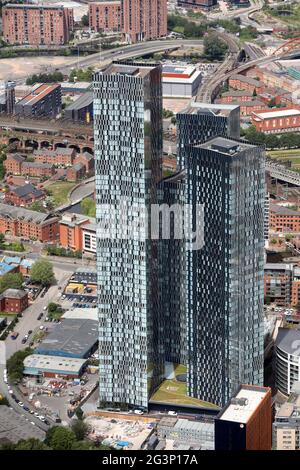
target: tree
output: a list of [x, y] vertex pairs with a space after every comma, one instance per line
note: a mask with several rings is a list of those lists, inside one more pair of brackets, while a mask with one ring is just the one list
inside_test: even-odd
[[81, 20], [81, 24], [84, 26], [89, 26], [89, 16], [86, 14], [82, 16]]
[[48, 431], [46, 435], [45, 444], [49, 445], [53, 450], [71, 450], [74, 443], [75, 443], [76, 439], [75, 435], [73, 431], [67, 428], [60, 426], [55, 426]]
[[9, 377], [12, 382], [16, 382], [20, 381], [23, 377], [24, 363], [24, 359], [31, 354], [32, 354], [33, 350], [31, 348], [27, 348], [24, 350], [18, 351], [11, 356], [7, 361], [7, 369]]
[[26, 440], [20, 440], [16, 445], [13, 450], [51, 450], [47, 445], [38, 439], [32, 438], [30, 438]]
[[0, 279], [0, 294], [4, 292], [6, 289], [11, 288], [16, 289], [20, 289], [22, 288], [23, 280], [23, 275], [20, 273], [8, 273], [3, 275]]
[[82, 200], [81, 205], [81, 210], [84, 215], [91, 217], [95, 217], [96, 215], [96, 204], [94, 200], [90, 198], [86, 198]]
[[77, 419], [78, 420], [74, 420], [71, 425], [71, 428], [75, 436], [77, 441], [81, 441], [85, 439], [90, 431], [90, 429], [89, 425], [84, 422], [83, 420]]
[[78, 419], [78, 420], [82, 420], [84, 416], [84, 413], [81, 407], [78, 407], [76, 410], [75, 414]]
[[208, 60], [215, 61], [222, 61], [228, 49], [228, 46], [221, 40], [214, 35], [207, 35], [204, 39], [204, 55]]
[[0, 233], [0, 249], [3, 249], [4, 248], [5, 238], [4, 234], [2, 233]]
[[49, 261], [43, 260], [37, 260], [33, 265], [31, 269], [30, 276], [31, 281], [34, 282], [41, 284], [44, 286], [48, 286], [54, 283], [55, 279], [52, 265]]

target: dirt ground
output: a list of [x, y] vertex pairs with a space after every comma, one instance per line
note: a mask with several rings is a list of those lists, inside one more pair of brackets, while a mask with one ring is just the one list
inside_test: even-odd
[[16, 58], [0, 59], [0, 80], [15, 80], [28, 77], [28, 75], [41, 72], [47, 72], [48, 67], [58, 66], [69, 63], [74, 62], [74, 57], [55, 57], [57, 56], [50, 57], [41, 56], [39, 57], [23, 57]]

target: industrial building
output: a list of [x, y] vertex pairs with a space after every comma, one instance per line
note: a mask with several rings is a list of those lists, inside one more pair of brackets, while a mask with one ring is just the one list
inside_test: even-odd
[[65, 109], [65, 118], [72, 121], [77, 122], [85, 122], [89, 123], [89, 122], [93, 121], [93, 92], [86, 92], [71, 104]]
[[89, 357], [97, 347], [98, 339], [98, 322], [93, 320], [85, 319], [64, 319], [61, 323], [57, 324], [54, 328], [40, 344], [35, 350], [35, 354], [50, 356], [57, 356], [67, 358], [78, 358], [80, 359]]
[[28, 355], [24, 360], [24, 375], [33, 376], [40, 376], [50, 378], [61, 378], [70, 379], [77, 378], [81, 376], [87, 363], [86, 359], [53, 356], [36, 354]]
[[255, 127], [257, 131], [266, 133], [267, 134], [279, 134], [289, 132], [298, 132], [300, 129], [300, 109], [294, 107], [294, 108], [287, 107], [274, 110], [266, 110], [252, 113], [252, 123]]
[[196, 95], [197, 91], [202, 79], [201, 72], [193, 66], [184, 66], [164, 65], [162, 71], [163, 97], [191, 97]]
[[58, 84], [42, 84], [16, 103], [15, 108], [15, 114], [18, 116], [28, 118], [34, 118], [46, 116], [47, 117], [56, 117], [61, 111], [61, 86]]
[[271, 389], [264, 387], [245, 385], [241, 385], [238, 391], [215, 419], [215, 450], [242, 450], [271, 450], [272, 442], [272, 402]]
[[160, 420], [157, 426], [157, 436], [161, 439], [168, 439], [174, 441], [173, 447], [177, 448], [181, 446], [187, 449], [191, 448], [205, 450], [214, 450], [214, 421], [208, 422], [194, 421], [186, 419], [182, 419], [174, 417], [165, 417]]

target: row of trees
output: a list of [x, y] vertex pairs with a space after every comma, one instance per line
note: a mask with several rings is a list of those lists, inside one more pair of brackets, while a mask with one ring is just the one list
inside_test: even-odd
[[48, 245], [46, 248], [46, 251], [48, 255], [53, 256], [60, 256], [65, 257], [76, 258], [80, 259], [82, 256], [82, 251], [78, 250], [76, 251], [68, 250], [62, 247], [52, 245]]
[[59, 71], [55, 71], [52, 73], [46, 73], [34, 74], [31, 76], [27, 78], [26, 83], [28, 85], [33, 85], [36, 83], [52, 83], [59, 82], [63, 81], [64, 77], [63, 74]]
[[264, 144], [267, 149], [287, 149], [300, 148], [300, 133], [292, 133], [294, 132], [278, 135], [266, 134], [256, 130], [255, 126], [249, 126], [249, 128], [245, 130], [242, 129], [241, 133], [242, 137], [246, 138], [250, 143]]

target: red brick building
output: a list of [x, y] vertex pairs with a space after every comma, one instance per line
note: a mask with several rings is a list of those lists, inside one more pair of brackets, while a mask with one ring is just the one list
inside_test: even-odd
[[232, 90], [222, 94], [221, 98], [218, 99], [218, 103], [220, 103], [224, 104], [231, 103], [237, 101], [249, 101], [251, 100], [253, 96], [253, 92], [248, 91], [244, 90]]
[[77, 155], [74, 161], [74, 165], [78, 164], [79, 163], [83, 164], [85, 167], [85, 171], [87, 175], [91, 175], [94, 174], [94, 170], [95, 162], [94, 156], [87, 152], [85, 152], [85, 153]]
[[41, 200], [45, 198], [45, 193], [31, 184], [27, 184], [10, 190], [5, 193], [4, 199], [7, 204], [11, 204], [17, 206], [24, 207], [29, 206], [33, 203]]
[[286, 207], [274, 204], [270, 204], [269, 211], [269, 224], [271, 228], [277, 232], [285, 232], [289, 233], [292, 232], [296, 232], [296, 233], [300, 232], [300, 212], [290, 209]]
[[53, 176], [55, 173], [55, 167], [52, 165], [48, 163], [32, 162], [23, 162], [21, 166], [21, 174], [24, 175], [34, 177], [48, 177], [46, 178]]
[[75, 164], [71, 167], [68, 168], [66, 173], [66, 177], [68, 181], [77, 181], [85, 177], [86, 171], [86, 169], [83, 163], [79, 163]]
[[24, 157], [18, 154], [7, 154], [7, 157], [3, 164], [6, 170], [6, 173], [14, 174], [16, 175], [21, 174], [22, 163], [26, 160], [25, 159]]
[[69, 213], [65, 213], [63, 217], [59, 223], [59, 233], [60, 245], [64, 248], [70, 250], [77, 251], [81, 251], [83, 247], [83, 240], [82, 231], [83, 227], [91, 223], [91, 219], [85, 216], [78, 214]]
[[130, 43], [134, 43], [138, 41], [156, 39], [167, 36], [167, 0], [122, 0], [122, 30], [126, 41]]
[[51, 165], [60, 166], [69, 166], [73, 165], [76, 155], [76, 150], [73, 148], [62, 148], [58, 147], [55, 151], [47, 149], [35, 150], [33, 156], [35, 161], [41, 163], [47, 163]]
[[238, 74], [239, 75], [234, 75], [229, 78], [229, 86], [232, 88], [239, 90], [245, 90], [251, 92], [253, 95], [254, 91], [258, 94], [263, 92], [265, 87], [264, 83], [253, 78]]
[[271, 109], [266, 109], [259, 112], [253, 112], [252, 117], [252, 123], [258, 131], [263, 132], [269, 134], [278, 134], [286, 132], [296, 132], [300, 131], [300, 109], [293, 107], [285, 107], [287, 108]]
[[106, 32], [113, 31], [121, 31], [122, 17], [121, 0], [112, 1], [94, 2], [89, 4], [89, 27], [95, 31], [102, 31]]
[[0, 310], [5, 312], [14, 313], [20, 313], [28, 307], [28, 293], [20, 289], [6, 289], [0, 296]]
[[[240, 112], [242, 116], [251, 116], [251, 112], [255, 112], [266, 109], [265, 108], [265, 103], [259, 100], [252, 100], [250, 99], [249, 101], [236, 99], [229, 102], [231, 103], [240, 106]], [[223, 98], [216, 100], [217, 103], [224, 103]]]
[[58, 217], [53, 217], [52, 215], [34, 211], [18, 207], [0, 203], [0, 233], [22, 238], [36, 240], [43, 242], [57, 242], [59, 236]]
[[2, 15], [3, 29], [3, 37], [5, 42], [11, 45], [20, 45], [24, 44], [33, 45], [62, 45], [68, 42], [70, 38], [70, 34], [73, 28], [73, 9], [52, 5], [17, 5], [11, 4], [3, 7]]

